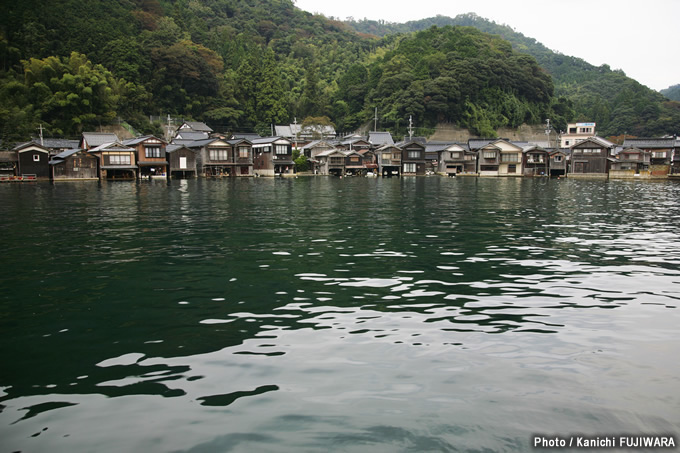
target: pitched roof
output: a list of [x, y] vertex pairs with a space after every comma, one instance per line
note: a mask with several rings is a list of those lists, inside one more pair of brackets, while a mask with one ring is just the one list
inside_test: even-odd
[[259, 145], [272, 143], [279, 140], [284, 140], [289, 141], [284, 137], [279, 136], [275, 136], [273, 137], [264, 137], [256, 139], [250, 140], [250, 142], [254, 145]]
[[255, 133], [235, 133], [231, 135], [233, 139], [246, 139], [252, 142], [252, 140], [260, 138], [262, 138], [259, 134]]
[[583, 140], [577, 143], [570, 147], [572, 149], [582, 146], [589, 141], [606, 148], [614, 148], [616, 145], [613, 143], [608, 141], [601, 137], [597, 136], [593, 136]]
[[628, 148], [632, 147], [652, 149], [653, 148], [672, 148], [676, 146], [676, 139], [672, 137], [670, 138], [645, 138], [625, 139], [623, 144], [624, 148]]
[[19, 144], [13, 148], [13, 151], [20, 151], [24, 149], [33, 147], [34, 148], [38, 148], [43, 152], [49, 152], [48, 148], [33, 141], [28, 141], [30, 142], [25, 142]]
[[388, 132], [382, 132], [374, 131], [369, 133], [368, 141], [372, 144], [377, 146], [381, 146], [387, 144], [395, 144], [392, 135]]
[[177, 151], [181, 149], [188, 149], [193, 152], [196, 152], [196, 150], [190, 148], [184, 145], [180, 144], [168, 144], [166, 148], [166, 153], [171, 153]]
[[163, 142], [165, 142], [165, 140], [156, 137], [152, 135], [145, 135], [147, 136], [134, 137], [136, 138], [129, 139], [122, 141], [123, 144], [128, 145], [136, 145], [144, 141], [152, 138], [153, 139], [159, 140]]
[[[64, 139], [56, 138], [42, 138], [42, 144], [45, 148], [54, 149], [75, 149], [79, 148], [79, 140]], [[41, 144], [41, 140], [38, 138], [33, 138], [32, 142], [36, 144]]]
[[276, 125], [275, 128], [275, 133], [277, 136], [288, 137], [294, 137], [296, 133], [292, 131], [291, 125]]
[[99, 146], [108, 143], [119, 142], [119, 139], [115, 133], [91, 132], [83, 132], [82, 135], [83, 140], [87, 146], [91, 148]]
[[209, 138], [209, 133], [201, 131], [183, 130], [179, 130], [174, 137], [186, 140], [200, 140]]
[[193, 131], [210, 133], [214, 131], [204, 123], [200, 122], [186, 121], [181, 125], [179, 130], [184, 130], [189, 129]]
[[118, 141], [109, 143], [105, 143], [98, 146], [87, 151], [93, 153], [95, 152], [106, 151], [116, 151], [135, 152], [135, 149], [124, 145]]
[[494, 143], [497, 139], [493, 138], [494, 139], [484, 138], [476, 138], [474, 139], [469, 139], [468, 141], [468, 145], [470, 150], [477, 150], [482, 148], [490, 143]]

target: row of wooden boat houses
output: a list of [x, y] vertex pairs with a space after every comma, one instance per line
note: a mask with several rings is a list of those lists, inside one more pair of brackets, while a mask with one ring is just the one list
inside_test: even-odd
[[666, 178], [680, 175], [680, 142], [677, 138], [627, 139], [621, 147], [596, 136], [586, 138], [568, 148], [551, 149], [537, 144], [499, 139], [471, 139], [466, 143], [434, 142], [415, 137], [395, 143], [388, 132], [371, 132], [368, 137], [352, 136], [336, 139], [321, 139], [298, 142], [282, 136], [262, 137], [252, 134], [218, 135], [202, 123], [187, 122], [180, 127], [171, 141], [153, 136], [143, 136], [122, 141], [113, 133], [85, 132], [79, 140], [35, 140], [17, 145], [14, 149], [0, 154], [0, 176], [2, 180], [50, 179], [54, 180], [171, 178], [206, 177], [292, 176], [296, 174], [293, 152], [294, 146], [307, 157], [311, 175], [365, 175], [388, 176], [440, 174], [450, 176], [554, 176], [612, 178]]

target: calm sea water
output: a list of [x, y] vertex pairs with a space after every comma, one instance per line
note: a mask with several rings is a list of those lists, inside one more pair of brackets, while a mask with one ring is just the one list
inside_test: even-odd
[[0, 185], [2, 253], [0, 280], [0, 450], [4, 452], [100, 452], [529, 451], [534, 436], [654, 434], [680, 435], [680, 183], [429, 177], [381, 179], [347, 178], [256, 179]]

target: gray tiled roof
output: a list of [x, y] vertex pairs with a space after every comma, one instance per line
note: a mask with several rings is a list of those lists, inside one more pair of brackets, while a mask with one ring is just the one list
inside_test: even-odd
[[[204, 123], [202, 122], [194, 122], [188, 121], [183, 124], [183, 125], [187, 125], [190, 130], [198, 132], [204, 132], [208, 133], [213, 132], [213, 129], [212, 129]], [[180, 129], [183, 130], [187, 130], [185, 129]]]
[[373, 132], [369, 132], [369, 136], [368, 141], [372, 144], [377, 146], [381, 146], [387, 144], [394, 144], [393, 138], [389, 132], [379, 132], [375, 131]]
[[676, 139], [671, 137], [672, 138], [645, 138], [625, 139], [623, 144], [624, 148], [628, 148], [632, 147], [652, 149], [653, 148], [672, 148], [676, 146]]
[[181, 130], [177, 132], [176, 137], [180, 137], [185, 140], [198, 140], [207, 139], [210, 135], [206, 132], [195, 131], [185, 130]]
[[89, 147], [94, 148], [102, 145], [108, 143], [118, 142], [119, 140], [115, 133], [88, 132], [83, 132], [82, 136], [85, 141]]

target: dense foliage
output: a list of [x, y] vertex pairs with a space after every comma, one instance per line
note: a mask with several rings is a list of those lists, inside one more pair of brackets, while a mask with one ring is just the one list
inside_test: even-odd
[[273, 123], [303, 122], [304, 118], [325, 118], [340, 131], [351, 131], [371, 123], [377, 108], [380, 128], [403, 134], [411, 115], [421, 135], [440, 122], [453, 122], [481, 135], [492, 135], [497, 127], [542, 122], [549, 116], [557, 126], [576, 119], [595, 120], [601, 132], [651, 135], [674, 132], [680, 113], [677, 105], [607, 67], [594, 68], [583, 61], [553, 53], [532, 40], [474, 16], [459, 16], [455, 25], [472, 25], [486, 33], [467, 27], [448, 27], [452, 19], [440, 17], [393, 27], [398, 33], [420, 28], [420, 33], [389, 34], [378, 39], [379, 26], [357, 32], [348, 24], [303, 12], [290, 0], [123, 0], [112, 2], [97, 0], [27, 0], [0, 3], [0, 139], [23, 140], [42, 124], [48, 135], [72, 136], [123, 119], [142, 132], [155, 131], [148, 115], [170, 115], [208, 122], [212, 129], [269, 132]]
[[671, 102], [659, 93], [644, 86], [629, 78], [621, 70], [612, 70], [606, 65], [596, 67], [579, 58], [568, 56], [552, 51], [534, 39], [526, 37], [507, 26], [497, 24], [473, 14], [465, 14], [452, 18], [441, 16], [400, 24], [366, 20], [348, 22], [351, 27], [361, 32], [385, 36], [395, 33], [407, 33], [427, 29], [433, 26], [443, 27], [449, 25], [474, 27], [480, 31], [498, 36], [511, 43], [515, 50], [533, 56], [541, 66], [552, 76], [555, 88], [555, 96], [551, 121], [559, 130], [565, 130], [567, 121], [596, 121], [599, 135], [617, 135], [626, 133], [639, 136], [656, 136], [677, 133], [680, 126], [680, 104]]
[[362, 120], [361, 113], [372, 115], [374, 105], [381, 114], [383, 126], [397, 132], [405, 132], [409, 117], [416, 118], [420, 126], [433, 128], [439, 122], [453, 122], [468, 128], [474, 133], [484, 136], [493, 136], [497, 128], [507, 126], [516, 127], [524, 123], [539, 124], [548, 113], [553, 91], [552, 81], [531, 56], [514, 52], [508, 42], [468, 27], [435, 28], [398, 38], [391, 49], [365, 67], [360, 65], [353, 65], [338, 82], [337, 101], [345, 104], [348, 116]]

